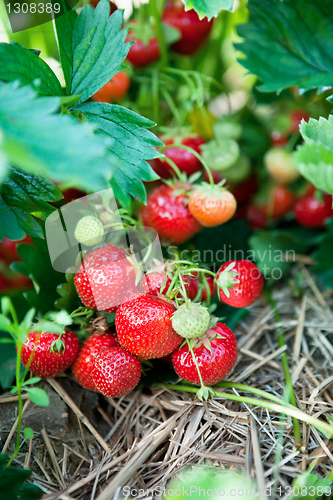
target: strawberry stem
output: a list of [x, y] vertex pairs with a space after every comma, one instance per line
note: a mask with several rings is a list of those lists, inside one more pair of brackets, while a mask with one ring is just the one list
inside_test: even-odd
[[192, 349], [191, 343], [187, 338], [186, 341], [192, 356], [194, 362], [198, 373], [201, 386], [201, 388], [205, 388], [205, 386], [203, 382], [199, 366], [198, 365], [197, 360], [194, 354], [193, 347]]
[[[307, 414], [290, 404], [282, 400], [279, 401], [279, 404], [258, 399], [246, 397], [215, 391], [213, 389], [214, 397], [216, 397], [261, 407], [275, 412], [289, 415], [293, 418], [301, 420], [313, 426], [329, 438], [333, 436], [333, 426]], [[172, 384], [157, 383], [155, 387], [163, 387], [167, 389], [176, 390], [184, 392], [195, 393], [197, 392], [197, 388], [188, 386], [183, 386]], [[250, 392], [251, 388], [247, 388], [248, 392]]]

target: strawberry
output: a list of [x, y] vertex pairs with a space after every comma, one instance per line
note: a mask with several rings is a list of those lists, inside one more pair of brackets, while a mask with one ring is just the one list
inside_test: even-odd
[[[195, 357], [201, 374], [202, 380], [205, 385], [213, 385], [226, 378], [235, 366], [237, 359], [237, 343], [233, 332], [225, 325], [221, 323], [216, 323], [215, 327], [207, 331], [205, 335], [201, 338], [191, 340], [193, 347], [193, 352]], [[200, 378], [191, 352], [187, 343], [182, 346], [175, 350], [172, 356], [172, 360], [175, 371], [182, 378], [188, 382], [195, 384], [200, 385]]]
[[175, 244], [181, 244], [198, 232], [201, 227], [199, 223], [191, 214], [188, 208], [188, 195], [185, 188], [183, 191], [178, 184], [174, 187], [163, 185], [149, 192], [147, 204], [141, 212], [142, 220], [144, 225], [155, 229], [161, 238]]
[[121, 100], [127, 92], [130, 86], [130, 79], [126, 72], [122, 70], [120, 70], [113, 76], [109, 82], [108, 82], [94, 94], [91, 98], [93, 101], [100, 102], [104, 102], [108, 103]]
[[92, 370], [92, 377], [98, 391], [109, 397], [120, 397], [130, 392], [136, 387], [139, 382], [141, 374], [141, 365], [138, 359], [122, 347], [114, 347], [110, 349], [102, 349], [96, 357], [94, 361], [94, 366]]
[[141, 24], [135, 20], [130, 23], [130, 29], [125, 42], [134, 42], [129, 51], [126, 59], [135, 67], [145, 67], [160, 58], [160, 49], [158, 40], [153, 30], [148, 22]]
[[208, 327], [210, 320], [210, 315], [207, 308], [197, 303], [194, 303], [189, 300], [188, 302], [180, 306], [172, 316], [172, 327], [178, 334], [185, 338], [191, 338], [198, 337], [204, 334]]
[[289, 129], [289, 133], [292, 134], [296, 133], [299, 131], [299, 127], [303, 119], [307, 122], [309, 120], [310, 116], [306, 111], [300, 110], [293, 110], [291, 113], [290, 118], [291, 124]]
[[333, 217], [332, 200], [332, 196], [315, 190], [314, 186], [310, 186], [305, 194], [301, 195], [297, 200], [294, 207], [294, 212], [296, 220], [303, 226], [311, 228], [317, 228], [324, 227], [326, 220]]
[[188, 55], [192, 55], [196, 53], [206, 41], [209, 35], [213, 25], [213, 20], [208, 21], [207, 17], [200, 19], [197, 13], [193, 9], [185, 11], [184, 5], [181, 1], [177, 0], [172, 2], [170, 1], [165, 4], [162, 19], [163, 23], [167, 24], [172, 26], [181, 32], [181, 39], [172, 44], [172, 49], [179, 54]]
[[240, 260], [238, 261], [230, 261], [221, 266], [217, 274], [216, 280], [219, 296], [221, 301], [233, 307], [247, 307], [254, 303], [260, 296], [262, 292], [264, 284], [264, 277], [256, 265], [249, 261], [245, 260]]
[[[175, 163], [181, 172], [184, 172], [189, 177], [202, 168], [201, 163], [197, 157], [185, 149], [178, 147], [171, 147], [173, 148], [166, 149], [163, 154]], [[171, 135], [176, 137], [169, 138], [169, 134], [162, 135], [161, 140], [167, 145], [183, 145], [193, 149], [199, 154], [201, 150], [201, 145], [205, 143], [204, 139], [200, 136], [189, 136], [187, 129], [183, 131], [181, 130], [174, 133], [173, 131]], [[163, 159], [156, 158], [153, 163], [153, 167], [160, 177], [165, 178], [170, 178], [174, 173], [173, 168]]]
[[137, 355], [142, 360], [160, 358], [167, 355], [179, 346], [182, 341], [182, 337], [177, 334], [172, 327], [172, 315], [176, 310], [173, 304], [166, 299], [146, 294], [140, 294], [127, 301], [118, 308], [116, 315], [116, 328], [118, 339], [120, 344], [133, 354]]
[[268, 172], [277, 183], [284, 184], [289, 184], [300, 176], [300, 174], [295, 165], [294, 161], [293, 154], [288, 152], [282, 148], [272, 148], [266, 153], [264, 157], [264, 161], [265, 167]]
[[95, 391], [96, 387], [91, 374], [94, 367], [94, 363], [95, 357], [99, 354], [102, 349], [107, 349], [118, 346], [120, 346], [115, 336], [109, 333], [98, 334], [100, 333], [94, 333], [84, 342], [76, 359], [72, 367], [72, 371], [78, 383], [85, 388], [90, 390]]
[[95, 217], [91, 216], [85, 216], [78, 221], [75, 230], [74, 235], [77, 241], [82, 244], [89, 246], [93, 246], [97, 245], [103, 241], [104, 237], [104, 229], [103, 225], [101, 221]]
[[123, 250], [112, 245], [104, 245], [90, 252], [84, 259], [74, 278], [75, 285], [80, 298], [84, 305], [91, 308], [108, 312], [114, 312], [119, 305], [136, 291], [135, 278], [135, 269], [127, 258], [126, 254]]
[[148, 293], [156, 296], [160, 293], [164, 295], [166, 294], [171, 283], [171, 279], [165, 273], [161, 272], [152, 272], [146, 274], [143, 279], [141, 283], [141, 291], [144, 293]]
[[235, 213], [237, 205], [234, 195], [219, 185], [211, 185], [207, 183], [202, 183], [201, 185], [194, 189], [189, 198], [188, 207], [190, 212], [197, 221], [202, 225], [206, 227], [213, 227], [227, 222]]
[[276, 185], [269, 189], [267, 193], [267, 201], [259, 209], [263, 215], [264, 215], [268, 218], [280, 218], [287, 214], [291, 210], [293, 206], [294, 200], [294, 193], [285, 186], [280, 184], [276, 184]]
[[183, 276], [183, 279], [187, 288], [188, 296], [191, 300], [195, 299], [199, 292], [198, 301], [206, 301], [208, 297], [207, 290], [207, 286], [210, 292], [210, 296], [213, 296], [215, 292], [215, 285], [213, 277], [209, 275], [205, 274], [199, 277], [199, 273], [195, 272], [190, 275]]
[[34, 331], [28, 334], [27, 338], [22, 347], [21, 358], [22, 364], [26, 367], [30, 361], [29, 369], [37, 375], [42, 378], [52, 377], [62, 372], [71, 366], [78, 354], [79, 350], [79, 342], [77, 336], [68, 329], [61, 336], [61, 340], [64, 345], [64, 349], [59, 352], [53, 343], [59, 339], [59, 335], [51, 333]]

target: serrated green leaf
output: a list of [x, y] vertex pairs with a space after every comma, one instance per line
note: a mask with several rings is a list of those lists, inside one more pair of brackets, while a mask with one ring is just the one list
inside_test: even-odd
[[38, 406], [45, 407], [49, 406], [49, 397], [45, 390], [35, 387], [33, 388], [29, 388], [25, 390], [28, 394], [29, 398], [32, 402]]
[[249, 22], [238, 26], [238, 33], [245, 41], [235, 46], [245, 55], [247, 59], [240, 59], [240, 63], [252, 73], [258, 76], [264, 82], [259, 88], [263, 91], [278, 91], [293, 86], [299, 86], [304, 90], [316, 87], [333, 85], [333, 40], [331, 35], [333, 30], [333, 13], [331, 0], [315, 0], [311, 1], [297, 0], [250, 0], [248, 6], [250, 13]]
[[28, 211], [13, 207], [8, 206], [7, 204], [0, 195], [0, 240], [6, 237], [14, 241], [18, 241], [24, 238], [26, 234], [38, 237], [42, 237], [43, 235], [41, 228], [37, 222], [29, 213]]
[[[159, 178], [146, 161], [161, 156], [154, 148], [163, 145], [156, 135], [146, 129], [155, 125], [152, 121], [145, 118], [123, 107], [106, 103], [99, 103], [89, 102], [75, 108], [83, 113], [91, 124], [96, 127], [97, 133], [110, 136], [113, 140], [112, 146], [110, 148], [112, 152], [119, 160], [117, 165], [113, 166], [112, 172], [113, 188], [116, 184], [116, 189], [124, 193], [128, 193], [138, 200], [146, 202], [146, 192], [144, 187], [142, 181], [152, 181]], [[116, 190], [115, 197], [118, 194]]]
[[1, 500], [39, 500], [43, 495], [43, 490], [32, 484], [26, 484], [26, 482], [32, 474], [32, 471], [18, 468], [18, 466], [6, 468], [6, 464], [8, 460], [8, 455], [0, 455], [0, 482]]
[[183, 0], [186, 10], [193, 9], [197, 12], [201, 20], [205, 16], [209, 19], [216, 17], [221, 10], [233, 11], [234, 0]]
[[66, 81], [71, 76], [70, 94], [82, 94], [79, 100], [80, 104], [88, 99], [111, 79], [121, 68], [121, 64], [126, 57], [131, 45], [130, 43], [125, 44], [127, 30], [121, 30], [124, 11], [118, 10], [110, 16], [110, 4], [108, 0], [101, 0], [95, 9], [90, 5], [85, 5], [76, 19], [72, 16], [68, 23], [68, 29], [73, 20], [72, 29], [72, 39], [66, 35], [66, 42], [67, 50], [71, 47], [73, 52], [72, 71], [66, 66]]
[[300, 131], [305, 143], [297, 148], [295, 155], [295, 164], [302, 175], [319, 189], [329, 193], [333, 194], [333, 147], [332, 143], [333, 131], [333, 115], [330, 115], [328, 120], [322, 117], [317, 120], [310, 118], [309, 123], [303, 122], [300, 127]]
[[21, 85], [31, 85], [40, 96], [61, 96], [63, 93], [60, 83], [50, 67], [37, 55], [32, 51], [22, 46], [14, 41], [8, 43], [0, 43], [0, 58], [1, 62], [0, 71], [0, 80], [7, 82], [19, 81]]
[[[74, 23], [78, 15], [75, 10], [70, 8], [70, 6], [66, 3], [67, 9], [67, 13], [61, 16], [56, 17], [55, 21], [58, 38], [60, 56], [61, 64], [63, 71], [66, 84], [66, 90], [69, 95], [71, 91], [72, 74], [73, 70], [73, 35]], [[63, 2], [64, 7], [65, 2]]]
[[70, 276], [66, 276], [67, 282], [61, 284], [57, 286], [57, 293], [61, 296], [55, 302], [55, 307], [58, 309], [64, 309], [69, 312], [76, 310], [80, 306], [80, 302], [78, 296], [74, 283], [74, 273]]
[[0, 85], [0, 132], [2, 139], [0, 150], [6, 155], [8, 162], [28, 171], [42, 173], [58, 182], [70, 182], [83, 189], [94, 190], [104, 189], [106, 185], [106, 180], [110, 175], [111, 166], [115, 159], [107, 148], [111, 141], [106, 137], [102, 138], [94, 135], [92, 127], [87, 123], [80, 123], [70, 116], [55, 114], [60, 108], [59, 98], [44, 97], [36, 98], [34, 91], [28, 87], [18, 88], [16, 83]]

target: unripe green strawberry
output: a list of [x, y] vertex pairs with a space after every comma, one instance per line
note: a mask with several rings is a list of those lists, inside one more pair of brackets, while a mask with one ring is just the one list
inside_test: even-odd
[[172, 315], [172, 325], [174, 330], [180, 335], [185, 338], [190, 338], [199, 337], [205, 333], [209, 325], [210, 319], [210, 315], [208, 309], [200, 304], [188, 301], [188, 304], [184, 304], [178, 308], [178, 310]]
[[92, 216], [85, 216], [79, 220], [76, 226], [74, 235], [78, 242], [87, 246], [91, 247], [97, 245], [103, 241], [104, 237], [104, 228], [102, 222], [96, 218]]

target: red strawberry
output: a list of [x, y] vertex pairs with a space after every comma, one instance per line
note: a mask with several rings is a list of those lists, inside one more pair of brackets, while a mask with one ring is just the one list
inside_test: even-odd
[[84, 342], [78, 355], [72, 367], [72, 371], [77, 382], [82, 386], [87, 389], [94, 391], [96, 390], [95, 384], [92, 378], [91, 374], [94, 364], [95, 357], [100, 353], [102, 349], [107, 349], [118, 346], [120, 346], [115, 336], [109, 333], [100, 334], [98, 333], [94, 333]]
[[263, 215], [267, 217], [267, 219], [272, 218], [280, 218], [287, 214], [292, 208], [294, 201], [294, 196], [293, 192], [283, 185], [277, 184], [268, 191], [267, 196], [267, 202], [263, 206], [259, 207], [259, 209]]
[[301, 123], [302, 120], [308, 121], [310, 117], [310, 116], [306, 111], [300, 110], [293, 110], [290, 116], [291, 123], [289, 131], [290, 134], [293, 134], [299, 131], [299, 127]]
[[134, 20], [130, 25], [134, 28], [129, 30], [126, 40], [126, 42], [135, 42], [130, 49], [127, 56], [127, 60], [131, 62], [134, 67], [144, 67], [159, 59], [160, 55], [160, 49], [158, 40], [153, 31], [148, 23], [141, 25]]
[[262, 292], [264, 284], [264, 277], [256, 265], [249, 261], [245, 260], [240, 260], [238, 261], [230, 261], [221, 266], [221, 267], [217, 274], [216, 282], [218, 289], [219, 296], [221, 301], [233, 307], [247, 307], [254, 303], [260, 296]]
[[[162, 294], [166, 294], [171, 283], [171, 279], [165, 273], [161, 272], [152, 272], [147, 274], [146, 274], [142, 280], [141, 287], [141, 291], [144, 293], [148, 293], [156, 296], [161, 293]], [[162, 289], [163, 282], [165, 284]]]
[[32, 359], [29, 369], [41, 378], [53, 377], [71, 366], [78, 354], [79, 350], [79, 342], [77, 336], [69, 330], [65, 330], [61, 337], [65, 347], [63, 351], [58, 352], [54, 348], [51, 352], [52, 343], [58, 339], [60, 335], [46, 332], [41, 333], [36, 331], [29, 334], [22, 347], [21, 358], [22, 364], [26, 367], [32, 356]]
[[205, 274], [204, 277], [199, 280], [199, 274], [196, 272], [189, 276], [189, 275], [182, 277], [188, 286], [187, 288], [189, 300], [194, 300], [197, 296], [199, 289], [200, 285], [200, 290], [199, 301], [203, 301], [207, 300], [207, 290], [205, 285], [205, 281], [208, 286], [210, 291], [210, 295], [213, 296], [215, 292], [215, 285], [213, 277]]
[[137, 355], [142, 360], [160, 358], [166, 356], [179, 346], [182, 341], [182, 337], [176, 333], [172, 327], [171, 316], [176, 310], [173, 304], [166, 299], [149, 295], [139, 294], [120, 306], [116, 314], [116, 329], [119, 342], [124, 347], [133, 354]]
[[156, 230], [160, 237], [167, 240], [171, 243], [180, 244], [184, 242], [198, 232], [201, 226], [191, 214], [188, 208], [188, 196], [185, 190], [181, 193], [179, 184], [174, 188], [167, 185], [162, 185], [149, 193], [147, 204], [141, 212], [143, 224]]
[[139, 382], [141, 374], [141, 365], [138, 359], [122, 347], [114, 347], [110, 349], [104, 349], [96, 356], [92, 373], [93, 380], [98, 391], [109, 397], [119, 397], [128, 393], [134, 389]]
[[332, 196], [315, 190], [314, 186], [310, 186], [306, 193], [299, 197], [295, 204], [294, 211], [296, 220], [303, 226], [317, 228], [324, 227], [325, 221], [329, 218], [333, 217], [332, 200]]
[[93, 100], [97, 102], [104, 102], [108, 103], [121, 100], [127, 92], [130, 86], [130, 79], [126, 72], [122, 70], [120, 70], [113, 76], [109, 82], [108, 82], [95, 93], [91, 98]]
[[[216, 323], [215, 327], [207, 331], [203, 338], [193, 339], [193, 351], [198, 364], [204, 385], [213, 385], [227, 377], [234, 367], [237, 360], [237, 343], [233, 332], [225, 325], [221, 323]], [[173, 352], [172, 356], [172, 360], [175, 371], [180, 377], [188, 382], [195, 384], [200, 385], [200, 378], [188, 344], [185, 344]]]
[[172, 26], [181, 31], [181, 38], [172, 45], [173, 50], [178, 53], [186, 55], [193, 55], [206, 42], [213, 25], [213, 20], [209, 21], [205, 16], [201, 21], [198, 15], [194, 10], [185, 11], [184, 4], [180, 1], [173, 2], [167, 2], [165, 5], [162, 19], [164, 23]]
[[127, 258], [123, 249], [110, 245], [106, 245], [97, 248], [88, 254], [84, 259], [74, 278], [74, 282], [78, 293], [83, 304], [94, 309], [110, 312], [114, 312], [119, 304], [136, 292], [135, 277], [135, 269]]
[[31, 237], [28, 234], [24, 239], [17, 241], [13, 241], [7, 238], [4, 238], [0, 244], [0, 259], [4, 260], [8, 263], [15, 261], [21, 260], [17, 252], [17, 245], [24, 243], [27, 244], [32, 245]]
[[[188, 151], [179, 147], [173, 147], [164, 151], [164, 155], [170, 159], [176, 164], [180, 171], [186, 173], [187, 177], [202, 169], [201, 163], [197, 157]], [[191, 148], [200, 154], [200, 146], [205, 143], [204, 139], [200, 136], [188, 137], [180, 137], [165, 139], [162, 135], [161, 138], [165, 143], [165, 145], [177, 144], [178, 145], [183, 145]], [[158, 174], [163, 178], [170, 178], [174, 173], [173, 168], [163, 159], [156, 158], [154, 161], [153, 166]]]
[[249, 222], [251, 227], [254, 229], [260, 229], [265, 228], [268, 224], [268, 220], [267, 215], [263, 214], [261, 210], [257, 206], [253, 205], [248, 205], [246, 208], [246, 217]]

